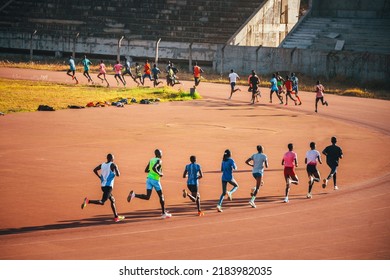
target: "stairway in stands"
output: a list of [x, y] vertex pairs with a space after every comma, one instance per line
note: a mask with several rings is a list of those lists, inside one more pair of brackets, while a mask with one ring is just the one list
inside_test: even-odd
[[390, 54], [390, 18], [386, 17], [382, 18], [352, 18], [330, 17], [320, 17], [308, 16], [297, 26], [292, 31], [285, 39], [282, 43], [280, 47], [287, 48], [309, 49], [330, 51], [334, 50], [338, 50], [375, 53]]

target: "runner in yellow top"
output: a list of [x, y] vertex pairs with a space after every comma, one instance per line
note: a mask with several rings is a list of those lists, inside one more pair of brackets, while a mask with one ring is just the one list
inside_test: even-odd
[[162, 191], [162, 187], [159, 179], [163, 176], [162, 169], [162, 151], [156, 148], [155, 153], [155, 157], [150, 160], [145, 169], [145, 172], [148, 173], [146, 183], [146, 188], [147, 194], [137, 194], [132, 190], [127, 197], [127, 201], [130, 202], [134, 197], [146, 200], [149, 200], [151, 196], [153, 188], [154, 188], [159, 196], [160, 200], [161, 210], [162, 208], [162, 214], [161, 218], [165, 219], [166, 218], [170, 218], [172, 215], [165, 210], [165, 205], [164, 196]]

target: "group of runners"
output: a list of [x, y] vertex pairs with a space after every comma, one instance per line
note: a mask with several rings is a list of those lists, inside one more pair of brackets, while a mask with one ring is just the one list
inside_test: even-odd
[[[295, 105], [302, 105], [302, 102], [299, 96], [298, 83], [299, 81], [297, 76], [292, 72], [290, 76], [288, 75], [284, 78], [277, 72], [272, 74], [272, 78], [270, 80], [270, 88], [269, 103], [273, 103], [273, 94], [275, 93], [279, 101], [282, 105], [288, 106], [289, 99], [293, 101]], [[261, 97], [260, 86], [260, 78], [253, 69], [248, 78], [248, 86], [249, 84], [248, 92], [251, 92], [251, 104], [254, 104], [255, 102], [259, 102], [259, 97]], [[318, 110], [318, 103], [320, 100], [322, 105], [328, 106], [328, 102], [324, 100], [324, 93], [325, 89], [321, 82], [317, 81], [315, 89], [316, 94], [315, 107], [315, 112], [319, 111]], [[230, 84], [231, 89], [229, 99], [231, 99], [233, 95], [236, 91], [241, 91], [241, 89], [236, 87], [237, 81], [241, 78], [232, 68], [228, 77]], [[283, 100], [283, 94], [285, 94], [285, 103]], [[292, 96], [295, 95], [295, 98]]]
[[[125, 88], [126, 84], [125, 75], [129, 75], [138, 86], [145, 84], [145, 78], [149, 78], [155, 87], [164, 82], [159, 80], [159, 76], [162, 72], [155, 63], [152, 68], [148, 60], [146, 60], [142, 68], [138, 62], [135, 63], [135, 75], [132, 73], [130, 61], [124, 57], [124, 65], [117, 61], [113, 68], [115, 73], [114, 77], [119, 87], [120, 82]], [[295, 105], [301, 105], [302, 102], [299, 96], [299, 92], [298, 85], [299, 81], [294, 72], [284, 78], [277, 72], [272, 75], [270, 82], [270, 88], [269, 103], [273, 103], [273, 94], [275, 93], [280, 103], [287, 106], [289, 99], [293, 101]], [[248, 78], [249, 92], [251, 92], [251, 104], [258, 102], [261, 95], [260, 88], [260, 78], [253, 69]], [[177, 74], [179, 71], [170, 60], [165, 70], [167, 74], [166, 79], [167, 86], [173, 86], [180, 83]], [[321, 100], [322, 105], [328, 106], [328, 102], [324, 100], [324, 87], [318, 80], [315, 89], [316, 94], [315, 107], [315, 112], [318, 112], [318, 104]], [[237, 81], [241, 78], [232, 68], [228, 77], [231, 89], [229, 98], [230, 100], [236, 91], [241, 91], [241, 89], [236, 87]], [[200, 84], [201, 78], [204, 71], [196, 61], [193, 67], [194, 89]], [[103, 60], [101, 60], [99, 66], [99, 72], [97, 76], [103, 84], [105, 81], [108, 88], [110, 86], [106, 77], [107, 71]], [[85, 55], [81, 62], [82, 62], [84, 69], [83, 75], [87, 78], [88, 82], [94, 83], [89, 73], [90, 66], [92, 63]], [[76, 70], [76, 66], [74, 58], [70, 55], [69, 62], [69, 69], [66, 73], [78, 84], [78, 80], [75, 74]], [[283, 99], [283, 93], [285, 96]]]
[[[125, 75], [129, 75], [137, 85], [137, 86], [144, 85], [146, 77], [153, 83], [154, 88], [163, 82], [159, 80], [159, 76], [162, 72], [155, 63], [152, 68], [148, 60], [147, 59], [142, 67], [137, 61], [134, 66], [135, 74], [132, 73], [131, 64], [129, 60], [125, 57], [124, 59], [124, 63], [122, 64], [117, 60], [113, 67], [114, 73], [114, 77], [118, 86], [122, 84], [125, 88], [126, 84]], [[181, 84], [177, 75], [179, 71], [177, 67], [170, 61], [169, 61], [166, 67], [166, 82], [168, 86], [173, 86], [177, 84]], [[85, 55], [81, 62], [83, 66], [83, 76], [87, 78], [88, 83], [95, 84], [89, 73], [92, 63]], [[99, 67], [99, 71], [97, 78], [101, 80], [101, 84], [105, 82], [108, 88], [110, 85], [106, 77], [107, 71], [104, 60], [100, 60]], [[66, 74], [72, 78], [78, 84], [79, 82], [76, 76], [76, 65], [75, 60], [71, 55], [69, 58], [69, 68]], [[193, 67], [194, 83], [194, 89], [199, 85], [201, 78], [201, 74], [205, 71], [199, 66], [196, 61]]]
[[[146, 186], [146, 194], [140, 194], [136, 193], [132, 190], [128, 193], [127, 202], [130, 203], [134, 198], [145, 200], [149, 200], [152, 194], [153, 189], [158, 193], [161, 209], [161, 219], [169, 218], [173, 215], [167, 212], [165, 202], [161, 180], [163, 176], [162, 165], [163, 152], [157, 148], [154, 152], [154, 157], [146, 164], [145, 171], [147, 173]], [[84, 209], [89, 204], [104, 205], [107, 200], [110, 200], [115, 222], [119, 222], [126, 217], [120, 216], [116, 210], [115, 199], [112, 193], [114, 186], [115, 177], [120, 176], [119, 168], [114, 162], [114, 156], [111, 154], [107, 154], [107, 161], [97, 166], [93, 171], [100, 181], [103, 194], [101, 200], [91, 200], [85, 197], [80, 208]], [[222, 192], [219, 198], [216, 208], [218, 212], [223, 212], [222, 205], [226, 195], [230, 201], [233, 199], [233, 194], [238, 190], [239, 186], [233, 175], [234, 170], [238, 168], [232, 156], [232, 152], [228, 149], [224, 151], [221, 166], [221, 172]], [[190, 162], [184, 167], [183, 178], [187, 178], [187, 189], [183, 189], [183, 197], [188, 198], [196, 204], [198, 217], [205, 215], [201, 208], [199, 186], [199, 181], [203, 176], [202, 168], [197, 162], [196, 155], [190, 155]], [[268, 158], [264, 151], [264, 147], [260, 145], [256, 145], [257, 152], [251, 155], [244, 163], [252, 167], [252, 174], [255, 181], [255, 186], [251, 188], [249, 204], [252, 208], [256, 208], [255, 200], [260, 189], [264, 184], [264, 171], [268, 166]], [[298, 158], [294, 150], [293, 144], [289, 142], [287, 152], [283, 155], [281, 163], [284, 168], [283, 172], [286, 186], [285, 191], [284, 202], [288, 204], [291, 184], [298, 185], [300, 180], [294, 170], [298, 165]], [[323, 180], [322, 187], [325, 188], [328, 184], [329, 180], [333, 179], [334, 190], [338, 190], [337, 181], [337, 171], [339, 164], [339, 160], [344, 157], [342, 150], [337, 144], [337, 139], [333, 136], [331, 139], [331, 145], [327, 146], [321, 153], [326, 156], [326, 162], [330, 169], [329, 175]], [[314, 183], [321, 181], [320, 173], [317, 167], [317, 163], [322, 164], [321, 154], [316, 148], [315, 142], [310, 142], [310, 149], [306, 154], [305, 159], [306, 169], [309, 180], [307, 198], [312, 198], [312, 190]], [[228, 191], [228, 185], [233, 187]]]
[[[163, 82], [157, 80], [160, 78], [158, 76], [161, 72], [155, 63], [152, 69], [149, 62], [146, 59], [143, 69], [143, 75], [142, 73], [142, 69], [138, 62], [135, 65], [135, 75], [132, 73], [130, 61], [126, 58], [124, 58], [124, 63], [122, 64], [117, 60], [113, 67], [114, 73], [114, 77], [119, 87], [120, 83], [125, 87], [127, 83], [125, 79], [126, 74], [127, 76], [128, 74], [137, 85], [144, 85], [145, 78], [149, 78], [153, 83], [154, 87], [158, 85]], [[83, 76], [87, 77], [88, 83], [95, 84], [91, 77], [89, 73], [90, 67], [93, 63], [85, 55], [81, 62], [84, 69]], [[104, 60], [100, 60], [99, 67], [99, 72], [96, 78], [100, 79], [103, 84], [105, 81], [108, 88], [110, 85], [106, 77], [107, 69]], [[71, 76], [73, 80], [75, 80], [77, 85], [78, 81], [76, 75], [76, 66], [74, 58], [70, 55], [69, 62], [69, 70], [67, 71], [67, 75]]]

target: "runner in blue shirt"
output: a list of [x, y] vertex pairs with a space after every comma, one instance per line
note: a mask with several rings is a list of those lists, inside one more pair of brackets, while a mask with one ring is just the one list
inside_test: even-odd
[[71, 79], [76, 81], [76, 84], [78, 84], [78, 81], [76, 76], [75, 75], [76, 67], [75, 62], [72, 56], [70, 56], [69, 59], [69, 69], [66, 74], [71, 77], [73, 78]]
[[89, 69], [91, 64], [92, 66], [92, 62], [88, 59], [86, 55], [84, 55], [84, 59], [82, 61], [83, 67], [84, 65], [84, 70], [83, 75], [88, 79], [88, 83], [91, 82], [92, 82], [93, 85], [94, 83], [90, 75], [89, 74]]
[[[232, 200], [232, 195], [238, 188], [239, 187], [233, 176], [233, 170], [237, 169], [235, 162], [231, 157], [231, 151], [227, 149], [224, 153], [223, 158], [222, 165], [221, 163], [222, 179], [222, 193], [219, 200], [217, 207], [218, 212], [223, 212], [222, 208], [222, 204], [224, 199], [224, 197], [227, 193], [229, 200]], [[230, 190], [232, 191], [227, 191], [227, 185], [228, 183], [232, 185], [234, 187]]]
[[270, 96], [270, 101], [268, 102], [272, 103], [272, 94], [275, 92], [280, 101], [280, 104], [283, 104], [283, 100], [279, 93], [279, 90], [277, 84], [276, 74], [273, 74], [273, 76], [271, 80], [270, 81], [271, 85]]
[[296, 100], [297, 98], [299, 102], [298, 105], [302, 105], [302, 103], [300, 97], [298, 95], [298, 79], [295, 74], [296, 73], [291, 73], [291, 80], [293, 83], [293, 92], [295, 92]]
[[154, 87], [155, 87], [162, 83], [162, 81], [159, 81], [159, 76], [158, 76], [161, 72], [159, 68], [158, 68], [156, 64], [154, 64], [152, 70], [151, 70], [153, 77], [153, 83]]
[[191, 163], [186, 165], [183, 175], [183, 179], [187, 177], [187, 186], [191, 193], [190, 195], [184, 188], [183, 191], [183, 197], [185, 198], [188, 196], [192, 202], [196, 202], [197, 207], [198, 211], [198, 216], [203, 216], [204, 214], [201, 210], [200, 203], [199, 182], [199, 178], [200, 180], [203, 176], [202, 171], [200, 165], [196, 163], [196, 156], [192, 155], [190, 158]]

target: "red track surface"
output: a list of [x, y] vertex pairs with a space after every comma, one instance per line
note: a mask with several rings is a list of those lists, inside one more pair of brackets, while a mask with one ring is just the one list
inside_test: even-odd
[[[390, 198], [389, 179], [390, 102], [385, 101], [326, 95], [330, 107], [319, 107], [319, 113], [314, 113], [314, 93], [301, 92], [303, 106], [268, 104], [268, 89], [262, 89], [263, 96], [260, 102], [254, 105], [249, 104], [250, 97], [245, 88], [228, 100], [229, 86], [201, 83], [198, 90], [204, 99], [190, 102], [177, 102], [148, 105], [135, 104], [120, 108], [114, 107], [12, 114], [0, 118], [0, 176], [1, 180], [0, 213], [0, 260], [60, 259], [136, 259], [140, 260], [169, 259], [304, 259], [390, 259]], [[304, 157], [311, 141], [315, 141], [320, 151], [329, 144], [332, 135], [337, 136], [344, 153], [338, 173], [339, 191], [334, 191], [332, 182], [325, 190], [315, 183], [313, 199], [306, 199], [307, 177], [304, 167]], [[101, 196], [100, 184], [91, 169], [105, 160], [106, 153], [113, 153], [121, 172], [114, 189], [118, 211], [127, 218], [122, 223], [113, 223], [109, 203], [103, 206], [89, 205], [82, 211], [80, 205], [84, 196], [98, 200]], [[154, 192], [150, 201], [135, 200], [128, 204], [126, 198], [129, 190], [134, 189], [136, 193], [145, 193], [145, 177], [144, 168], [156, 148], [163, 149], [164, 176], [162, 180], [167, 207], [174, 217], [161, 221], [158, 197]], [[181, 195], [186, 182], [181, 176], [191, 154], [196, 154], [205, 176], [200, 182], [203, 208], [206, 214], [197, 218], [195, 205]], [[239, 169], [235, 176], [240, 186], [232, 201], [224, 200], [224, 213], [217, 213], [215, 206], [221, 192], [220, 167], [223, 152], [226, 148], [230, 149]], [[258, 194], [256, 210], [248, 205], [250, 188], [254, 185], [250, 167], [243, 162], [254, 152], [257, 144], [264, 145], [270, 166], [265, 173], [265, 183]], [[291, 189], [290, 204], [283, 203], [284, 183], [281, 159], [289, 142], [294, 143], [300, 165], [297, 170], [301, 183]], [[65, 73], [1, 68], [1, 77], [70, 82]], [[329, 170], [325, 163], [319, 167], [322, 177], [327, 176]], [[188, 89], [193, 83], [185, 82], [183, 87]]]

